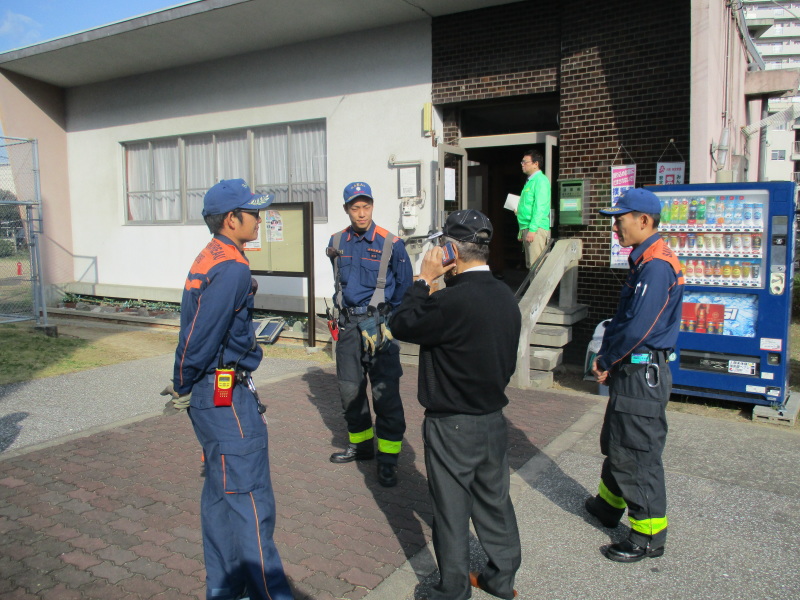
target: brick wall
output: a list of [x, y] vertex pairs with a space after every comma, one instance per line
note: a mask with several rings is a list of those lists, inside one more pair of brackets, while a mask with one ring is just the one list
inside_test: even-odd
[[[621, 143], [624, 148], [614, 164], [630, 163], [629, 155], [637, 165], [637, 185], [652, 184], [655, 179], [655, 164], [672, 138], [684, 158], [689, 156], [690, 62], [690, 1], [682, 0], [666, 3], [633, 3], [622, 0], [584, 0], [565, 3], [523, 2], [433, 19], [433, 102], [453, 106], [458, 102], [558, 91], [560, 95], [560, 161], [558, 179], [588, 178], [593, 188], [588, 209], [588, 227], [561, 227], [558, 237], [580, 237], [584, 242], [584, 257], [579, 268], [578, 301], [590, 306], [589, 317], [573, 329], [573, 342], [567, 350], [567, 362], [582, 362], [585, 349], [597, 322], [613, 315], [624, 271], [609, 269], [610, 220], [595, 213], [599, 207], [610, 205], [610, 167]], [[457, 110], [445, 112], [447, 142], [452, 143], [458, 136]], [[675, 159], [674, 149], [665, 159]]]

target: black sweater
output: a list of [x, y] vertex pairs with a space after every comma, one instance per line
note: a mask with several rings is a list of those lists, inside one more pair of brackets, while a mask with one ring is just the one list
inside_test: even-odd
[[458, 275], [448, 281], [446, 288], [429, 295], [427, 286], [417, 282], [409, 288], [391, 320], [391, 331], [397, 339], [420, 345], [418, 399], [429, 417], [451, 414], [487, 414], [501, 409], [508, 404], [505, 389], [515, 369], [521, 322], [520, 312], [516, 301], [507, 285], [496, 280], [489, 271], [474, 271]]

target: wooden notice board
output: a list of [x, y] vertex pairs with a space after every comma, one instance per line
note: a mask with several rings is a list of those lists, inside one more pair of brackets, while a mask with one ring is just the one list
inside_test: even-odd
[[270, 205], [267, 209], [260, 211], [262, 221], [259, 228], [259, 239], [245, 245], [244, 250], [253, 273], [259, 275], [290, 276], [306, 276], [309, 268], [307, 246], [311, 240], [310, 231], [307, 236], [305, 224], [307, 219], [306, 213], [310, 213], [311, 203], [283, 203]]
[[244, 251], [250, 263], [251, 272], [255, 275], [266, 276], [303, 277], [307, 279], [308, 341], [310, 347], [315, 346], [315, 304], [313, 248], [313, 204], [308, 202], [295, 202], [273, 204], [258, 213], [262, 220], [259, 229], [259, 239], [245, 244]]

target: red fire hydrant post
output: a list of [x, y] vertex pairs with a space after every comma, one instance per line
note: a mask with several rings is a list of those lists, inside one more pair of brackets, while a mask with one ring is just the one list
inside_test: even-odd
[[16, 264], [17, 270], [17, 275], [20, 276], [22, 275], [22, 263], [18, 261]]

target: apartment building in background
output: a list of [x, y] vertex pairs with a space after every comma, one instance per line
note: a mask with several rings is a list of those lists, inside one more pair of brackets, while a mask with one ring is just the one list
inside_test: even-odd
[[[767, 70], [800, 69], [800, 2], [772, 0], [742, 0], [746, 22]], [[793, 96], [769, 99], [765, 116], [775, 116], [774, 122], [764, 129], [766, 142], [763, 146], [763, 180], [793, 180], [800, 183], [800, 90]]]

